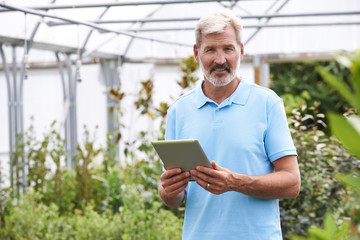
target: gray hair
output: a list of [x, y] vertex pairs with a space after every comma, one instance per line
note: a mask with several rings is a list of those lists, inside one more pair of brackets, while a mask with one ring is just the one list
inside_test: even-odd
[[231, 26], [235, 29], [237, 36], [237, 42], [241, 45], [241, 40], [242, 24], [240, 18], [235, 15], [229, 10], [217, 10], [219, 11], [214, 11], [207, 14], [200, 18], [199, 22], [197, 24], [195, 29], [196, 45], [200, 48], [201, 40], [201, 35], [203, 34], [205, 35], [213, 33], [223, 33], [226, 27]]

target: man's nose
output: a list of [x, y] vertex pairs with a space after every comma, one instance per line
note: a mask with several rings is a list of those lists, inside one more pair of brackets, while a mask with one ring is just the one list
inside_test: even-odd
[[214, 62], [217, 64], [221, 65], [225, 63], [226, 63], [226, 61], [225, 54], [223, 52], [219, 51], [216, 53], [216, 54]]

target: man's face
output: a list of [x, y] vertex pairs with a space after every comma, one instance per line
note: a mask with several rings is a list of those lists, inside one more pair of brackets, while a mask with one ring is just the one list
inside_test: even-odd
[[194, 49], [194, 54], [197, 61], [198, 61], [205, 76], [204, 78], [217, 87], [224, 86], [234, 80], [237, 72], [240, 65], [240, 61], [243, 54], [243, 44], [239, 45], [237, 41], [235, 29], [232, 27], [227, 27], [223, 33], [216, 33], [204, 35], [201, 36], [201, 45], [199, 49], [195, 44]]

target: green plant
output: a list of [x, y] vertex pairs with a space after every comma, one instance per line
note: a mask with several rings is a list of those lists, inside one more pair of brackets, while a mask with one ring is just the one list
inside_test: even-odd
[[[45, 186], [46, 190], [43, 194], [42, 202], [47, 205], [55, 204], [58, 206], [60, 214], [66, 214], [74, 211], [75, 207], [79, 205], [77, 204], [78, 198], [78, 192], [76, 180], [76, 173], [73, 169], [66, 167], [61, 167], [61, 179], [56, 180], [57, 177], [56, 174], [50, 175], [46, 182]], [[62, 186], [56, 185], [56, 181], [60, 181]]]
[[194, 85], [198, 80], [198, 79], [194, 74], [199, 67], [199, 65], [195, 59], [195, 57], [193, 56], [188, 57], [190, 58], [186, 58], [182, 59], [179, 63], [179, 66], [181, 70], [182, 74], [182, 80], [177, 82], [179, 86], [180, 86], [184, 89], [192, 88]]
[[347, 232], [349, 228], [349, 224], [345, 223], [340, 224], [339, 228], [333, 215], [328, 213], [327, 213], [324, 220], [324, 229], [322, 229], [314, 227], [310, 227], [308, 231], [309, 238], [306, 237], [294, 236], [293, 235], [292, 240], [299, 240], [314, 239], [322, 240], [320, 239], [327, 240], [341, 240], [346, 238]]
[[[0, 170], [0, 227], [2, 227], [4, 225], [5, 221], [5, 216], [9, 214], [8, 213], [6, 207], [10, 198], [11, 192], [11, 188], [6, 186], [4, 183], [4, 176], [2, 171]], [[1, 165], [2, 165], [0, 161], [0, 169], [2, 169], [3, 169]]]
[[[331, 88], [329, 89], [322, 79], [321, 75], [316, 71], [315, 66], [320, 65], [322, 66], [328, 71], [347, 82], [349, 81], [350, 73], [348, 69], [336, 61], [330, 61], [314, 62], [311, 61], [307, 62], [274, 63], [270, 65], [271, 79], [270, 89], [272, 89], [283, 98], [285, 103], [289, 95], [290, 97], [308, 106], [313, 106], [315, 102], [321, 102], [319, 109], [320, 112], [325, 113], [329, 111], [340, 113], [346, 112], [348, 105], [335, 90]], [[292, 108], [292, 105], [288, 103], [288, 107]], [[327, 123], [327, 119], [323, 120]], [[293, 109], [289, 109], [290, 112]]]
[[145, 201], [141, 193], [134, 184], [123, 187], [124, 194], [122, 195], [124, 205], [120, 209], [118, 213], [114, 213], [111, 211], [97, 212], [92, 205], [87, 205], [83, 211], [76, 210], [74, 213], [69, 213], [66, 215], [61, 215], [58, 208], [55, 204], [46, 205], [42, 203], [42, 197], [40, 193], [28, 190], [27, 194], [22, 196], [18, 201], [14, 201], [9, 207], [10, 214], [5, 217], [5, 222], [4, 226], [0, 227], [0, 239], [8, 240], [13, 239], [71, 239], [97, 239], [101, 240], [138, 239], [181, 239], [182, 221], [169, 211], [161, 208], [161, 203], [157, 201]]
[[92, 168], [95, 163], [96, 157], [101, 153], [102, 149], [95, 147], [96, 132], [94, 132], [93, 136], [90, 136], [90, 132], [85, 125], [84, 128], [84, 143], [77, 145], [78, 154], [75, 157], [75, 167], [77, 184], [78, 196], [77, 207], [82, 208], [92, 201], [96, 201], [97, 206], [102, 208], [100, 203], [107, 204], [103, 200], [106, 194], [104, 186], [102, 179], [98, 177], [92, 172]]
[[124, 97], [125, 97], [125, 93], [121, 91], [121, 87], [115, 88], [109, 88], [107, 92], [110, 99], [116, 104], [109, 107], [108, 113], [111, 120], [113, 129], [109, 129], [106, 136], [107, 141], [106, 142], [106, 146], [103, 152], [104, 158], [103, 160], [104, 164], [104, 171], [107, 172], [109, 167], [113, 166], [117, 164], [117, 157], [119, 149], [118, 146], [119, 142], [122, 137], [122, 130], [124, 127], [124, 125], [119, 123], [119, 121], [124, 113], [121, 110], [121, 103]]
[[124, 223], [121, 227], [124, 234], [122, 239], [181, 239], [182, 225], [182, 219], [177, 218], [176, 216], [169, 211], [162, 208], [160, 201], [150, 201], [150, 206], [146, 207], [146, 203], [141, 196], [141, 193], [135, 188], [130, 186], [124, 189], [124, 206], [120, 208], [119, 215]]
[[135, 103], [136, 109], [139, 109], [141, 112], [141, 114], [147, 114], [150, 116], [149, 117], [153, 118], [153, 114], [151, 111], [152, 100], [153, 88], [154, 87], [152, 78], [147, 79], [149, 80], [143, 81], [141, 83], [142, 87], [139, 92], [138, 94], [139, 96], [138, 100]]
[[0, 228], [0, 239], [53, 239], [51, 233], [56, 230], [54, 229], [58, 225], [52, 220], [56, 219], [57, 213], [57, 206], [53, 204], [49, 206], [49, 207], [45, 205], [40, 203], [41, 199], [41, 194], [37, 192], [29, 191], [26, 195], [22, 195], [17, 204], [13, 203], [9, 210], [9, 215], [5, 217], [5, 223], [3, 227], [4, 228]]
[[[351, 76], [348, 84], [319, 65], [317, 69], [327, 83], [339, 92], [343, 98], [356, 108], [359, 109], [360, 105], [360, 51], [356, 51], [352, 56], [340, 55], [338, 59], [351, 71]], [[356, 211], [350, 212], [352, 218], [350, 224], [340, 219], [336, 221], [333, 213], [328, 213], [327, 221], [325, 221], [323, 229], [314, 226], [309, 229], [308, 236], [307, 238], [292, 237], [292, 239], [308, 239], [312, 240], [319, 239], [323, 240], [338, 239], [360, 239], [360, 227], [359, 221], [360, 213], [359, 209], [352, 209]], [[350, 119], [338, 114], [330, 113], [329, 116], [329, 122], [332, 133], [343, 143], [346, 148], [356, 156], [360, 158], [360, 131], [358, 123], [359, 123], [360, 115], [354, 116]], [[349, 205], [351, 206], [357, 205], [360, 199], [359, 195], [360, 181], [359, 172], [356, 174], [334, 174], [336, 178], [348, 186], [355, 191], [352, 199], [353, 203]]]
[[291, 116], [289, 117], [290, 129], [297, 150], [299, 166], [301, 174], [302, 182], [301, 190], [299, 196], [294, 199], [284, 199], [280, 201], [281, 222], [285, 240], [292, 234], [306, 235], [306, 230], [312, 225], [319, 225], [323, 223], [325, 214], [329, 210], [333, 211], [337, 216], [345, 216], [347, 207], [343, 202], [348, 198], [349, 193], [343, 185], [333, 177], [333, 173], [350, 173], [360, 168], [360, 160], [354, 157], [343, 148], [336, 139], [327, 136], [320, 128], [324, 126], [324, 114], [320, 113], [318, 109], [319, 104], [317, 102], [314, 106], [308, 107], [303, 105], [298, 109], [294, 109]]

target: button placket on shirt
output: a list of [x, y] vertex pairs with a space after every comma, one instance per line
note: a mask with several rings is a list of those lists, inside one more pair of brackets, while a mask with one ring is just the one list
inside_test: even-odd
[[214, 111], [214, 119], [213, 126], [216, 127], [221, 127], [224, 121], [224, 110], [231, 105], [232, 101], [231, 102], [228, 98], [227, 100], [219, 105], [218, 104]]

